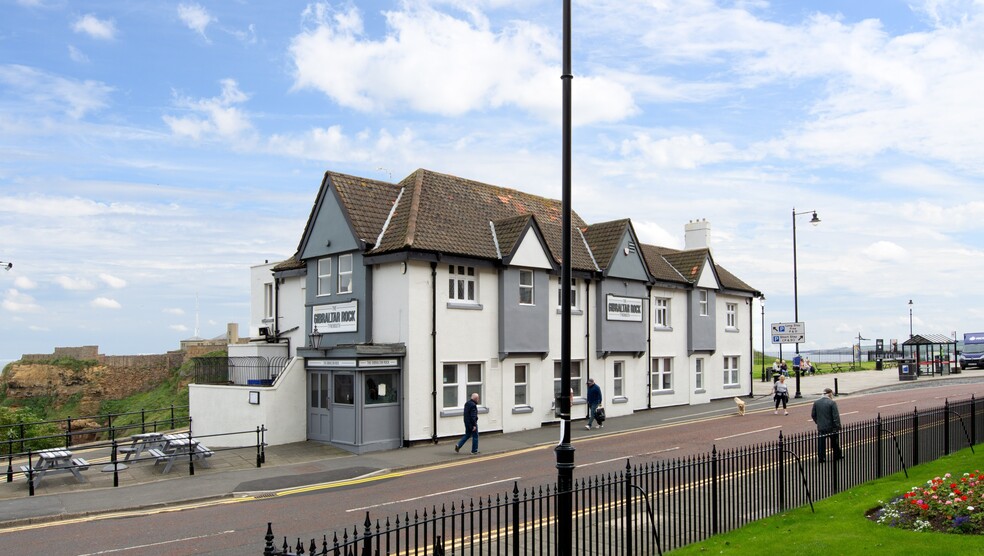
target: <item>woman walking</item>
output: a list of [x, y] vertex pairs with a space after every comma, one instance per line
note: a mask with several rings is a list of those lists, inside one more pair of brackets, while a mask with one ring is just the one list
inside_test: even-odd
[[788, 387], [785, 382], [787, 377], [783, 376], [780, 376], [778, 381], [774, 385], [773, 392], [775, 404], [775, 409], [774, 414], [778, 414], [778, 409], [781, 402], [784, 411], [784, 415], [788, 415], [787, 407], [788, 399]]

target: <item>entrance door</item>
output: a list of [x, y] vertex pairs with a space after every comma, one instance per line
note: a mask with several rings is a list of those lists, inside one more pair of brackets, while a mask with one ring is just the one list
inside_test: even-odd
[[308, 408], [308, 439], [327, 442], [331, 441], [331, 373], [327, 371], [308, 371], [308, 389], [309, 393]]
[[333, 414], [331, 424], [331, 441], [352, 445], [356, 445], [356, 408], [355, 377], [354, 373], [345, 371], [334, 371], [332, 376], [333, 400], [332, 406]]

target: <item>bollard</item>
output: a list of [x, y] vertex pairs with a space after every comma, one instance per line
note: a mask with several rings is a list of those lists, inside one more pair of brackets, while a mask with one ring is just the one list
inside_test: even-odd
[[835, 396], [839, 396], [838, 380], [835, 376], [834, 381], [834, 394]]

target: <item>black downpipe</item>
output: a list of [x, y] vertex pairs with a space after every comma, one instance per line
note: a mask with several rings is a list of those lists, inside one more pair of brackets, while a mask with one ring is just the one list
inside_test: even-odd
[[437, 430], [437, 404], [436, 400], [437, 396], [438, 375], [437, 364], [437, 339], [436, 335], [437, 305], [436, 294], [437, 288], [436, 284], [437, 274], [437, 262], [431, 262], [432, 296], [432, 329], [431, 333], [432, 339], [432, 421], [432, 442], [436, 445], [438, 441]]
[[[749, 353], [750, 355], [748, 359], [750, 384], [748, 398], [754, 398], [754, 352], [753, 329], [753, 298], [748, 298], [747, 303], [749, 310], [749, 336]], [[762, 355], [764, 362], [764, 352]]]
[[647, 317], [647, 368], [647, 409], [652, 409], [652, 358], [652, 309], [652, 286], [647, 286], [647, 299], [649, 306]]

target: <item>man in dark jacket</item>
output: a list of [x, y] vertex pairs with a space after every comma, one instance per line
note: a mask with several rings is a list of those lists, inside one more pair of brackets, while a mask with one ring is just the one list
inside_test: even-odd
[[838, 436], [841, 425], [838, 407], [832, 398], [832, 389], [825, 388], [823, 396], [814, 402], [811, 414], [812, 420], [816, 423], [818, 431], [818, 444], [817, 459], [819, 463], [824, 463], [826, 459], [826, 449], [827, 439], [829, 439], [833, 450], [835, 461], [843, 458], [839, 444]]
[[464, 404], [463, 413], [463, 418], [465, 430], [464, 436], [458, 441], [454, 448], [457, 453], [470, 436], [472, 440], [472, 454], [479, 454], [478, 448], [479, 434], [477, 425], [478, 423], [478, 411], [477, 404], [479, 400], [479, 393], [473, 393], [468, 401]]
[[[588, 422], [585, 428], [590, 430], [592, 424], [596, 419], [596, 413], [597, 409], [602, 402], [602, 391], [592, 378], [587, 378], [587, 393], [588, 415]], [[598, 424], [599, 428], [603, 428], [603, 422], [599, 421]]]

